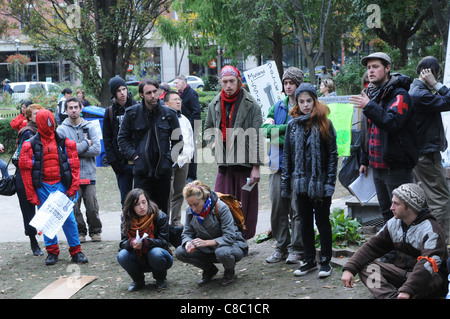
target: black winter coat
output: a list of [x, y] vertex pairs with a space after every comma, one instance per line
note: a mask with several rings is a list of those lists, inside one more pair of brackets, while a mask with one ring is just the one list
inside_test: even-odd
[[[399, 74], [394, 74], [390, 78], [378, 96], [370, 101], [365, 107], [363, 111], [364, 116], [372, 121], [380, 130], [380, 138], [382, 157], [386, 165], [390, 168], [412, 168], [418, 163], [418, 145], [416, 119], [408, 92], [411, 82], [409, 77]], [[363, 142], [361, 156], [361, 164], [368, 166], [369, 162], [369, 157], [367, 143], [368, 143], [367, 120], [362, 123], [362, 132]]]
[[[126, 159], [134, 162], [133, 173], [136, 175], [143, 175], [156, 178], [170, 178], [172, 171], [173, 159], [176, 159], [182, 150], [179, 146], [175, 147], [178, 142], [182, 141], [182, 136], [178, 118], [175, 111], [164, 105], [159, 101], [154, 110], [150, 111], [144, 105], [144, 101], [127, 109], [118, 135], [118, 142], [120, 150]], [[171, 153], [174, 148], [174, 154]]]
[[188, 118], [191, 123], [192, 127], [193, 127], [194, 120], [201, 120], [201, 108], [198, 97], [198, 93], [191, 87], [187, 86], [181, 95], [182, 102], [181, 113]]
[[104, 117], [103, 122], [103, 126], [102, 130], [106, 161], [109, 163], [117, 174], [126, 163], [125, 159], [119, 149], [117, 141], [118, 134], [123, 117], [127, 108], [138, 103], [129, 97], [127, 101], [123, 107], [117, 103], [113, 103], [111, 106], [106, 108]]
[[450, 111], [450, 90], [445, 86], [443, 86], [439, 89], [438, 94], [433, 94], [424, 82], [417, 79], [415, 79], [412, 84], [409, 93], [413, 107], [416, 113], [417, 126], [419, 146], [419, 153], [424, 154], [433, 152], [444, 151], [447, 147], [447, 142], [441, 116], [441, 112]]

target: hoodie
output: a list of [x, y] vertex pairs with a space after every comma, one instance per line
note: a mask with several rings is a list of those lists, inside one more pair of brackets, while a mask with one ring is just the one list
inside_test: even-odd
[[[100, 138], [92, 122], [83, 119], [79, 125], [75, 126], [67, 119], [65, 119], [62, 124], [57, 128], [57, 132], [62, 136], [64, 136], [76, 142], [77, 151], [80, 162], [80, 178], [82, 184], [88, 184], [96, 181], [96, 156], [100, 155], [101, 151], [101, 147]], [[89, 145], [88, 139], [92, 141], [92, 146]]]

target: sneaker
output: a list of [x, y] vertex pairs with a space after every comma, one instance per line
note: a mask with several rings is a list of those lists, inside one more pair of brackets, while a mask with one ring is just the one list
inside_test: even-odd
[[80, 243], [85, 243], [86, 241], [86, 236], [81, 234], [80, 233], [79, 238]]
[[301, 260], [301, 254], [297, 253], [289, 253], [289, 254], [286, 260], [286, 264], [298, 264]]
[[317, 268], [317, 264], [314, 258], [310, 260], [306, 261], [303, 261], [301, 267], [294, 271], [294, 275], [297, 276], [301, 276], [305, 275], [311, 271], [312, 270]]
[[266, 262], [269, 263], [275, 263], [280, 262], [283, 258], [284, 254], [280, 251], [279, 250], [275, 250], [270, 256], [266, 258]]
[[319, 278], [323, 278], [327, 277], [331, 274], [332, 270], [332, 268], [330, 264], [330, 258], [324, 257], [321, 258], [320, 266], [319, 270], [318, 275]]
[[103, 239], [102, 238], [100, 234], [93, 234], [91, 235], [90, 235], [92, 242], [99, 242]]

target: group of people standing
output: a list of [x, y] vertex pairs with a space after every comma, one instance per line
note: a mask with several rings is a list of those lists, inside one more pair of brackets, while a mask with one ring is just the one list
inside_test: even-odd
[[[167, 270], [173, 265], [173, 254], [169, 246], [171, 226], [182, 227], [181, 242], [176, 246], [175, 257], [200, 268], [203, 272], [199, 285], [206, 285], [219, 271], [215, 263], [223, 264], [224, 272], [221, 285], [233, 284], [236, 263], [248, 253], [247, 240], [255, 235], [258, 213], [258, 184], [263, 161], [260, 150], [264, 141], [260, 132], [265, 129], [270, 140], [269, 187], [271, 203], [271, 229], [276, 242], [276, 249], [266, 260], [269, 264], [282, 261], [300, 266], [293, 275], [302, 276], [318, 268], [318, 277], [323, 278], [331, 275], [332, 233], [329, 217], [332, 197], [335, 189], [338, 166], [336, 134], [333, 124], [328, 118], [329, 107], [318, 99], [316, 87], [304, 81], [303, 71], [293, 67], [286, 70], [281, 78], [286, 98], [272, 106], [264, 123], [258, 102], [243, 87], [239, 70], [227, 64], [220, 72], [222, 90], [209, 104], [204, 126], [204, 139], [213, 152], [218, 168], [214, 189], [186, 173], [195, 153], [195, 121], [200, 113], [196, 106], [183, 112], [184, 96], [195, 96], [186, 85], [181, 85], [178, 92], [167, 92], [162, 101], [159, 82], [149, 79], [139, 85], [140, 104], [133, 100], [123, 79], [114, 76], [109, 83], [114, 103], [104, 111], [103, 135], [107, 161], [115, 172], [123, 208], [120, 251], [116, 259], [133, 280], [128, 290], [135, 291], [145, 286], [145, 272], [152, 272], [159, 290], [167, 286]], [[343, 284], [352, 288], [355, 275], [359, 273], [363, 281], [377, 298], [416, 298], [433, 296], [442, 292], [447, 273], [448, 207], [450, 198], [439, 153], [447, 148], [440, 112], [450, 110], [449, 89], [438, 82], [442, 69], [433, 57], [424, 58], [417, 67], [418, 78], [413, 81], [402, 74], [391, 74], [391, 60], [385, 53], [377, 52], [363, 58], [360, 63], [367, 68], [369, 84], [361, 95], [352, 96], [351, 103], [362, 110], [361, 174], [372, 168], [384, 227], [344, 266]], [[88, 187], [82, 188], [79, 175], [82, 151], [98, 154], [91, 147], [98, 142], [89, 132], [76, 144], [77, 136], [63, 139], [55, 132], [53, 114], [38, 110], [33, 131], [39, 137], [24, 141], [18, 164], [29, 204], [40, 205], [53, 188], [61, 189], [70, 197], [91, 192]], [[246, 222], [246, 230], [241, 232], [236, 226], [230, 208], [218, 197], [220, 193], [231, 194], [241, 202]], [[69, 120], [77, 118], [79, 102], [66, 106], [68, 117], [61, 126], [67, 137], [81, 125]], [[74, 261], [87, 262], [76, 239], [68, 243]], [[373, 260], [377, 259], [381, 287], [368, 284]], [[320, 256], [317, 264], [314, 223], [320, 234]], [[187, 201], [185, 225], [180, 225], [180, 210], [183, 199]], [[57, 242], [46, 242], [47, 252], [57, 255]], [[69, 233], [75, 222], [75, 218], [63, 229]], [[66, 158], [61, 158], [60, 148], [65, 148]], [[62, 165], [52, 165], [58, 155]], [[251, 190], [243, 189], [245, 184], [252, 186]], [[33, 155], [41, 161], [31, 161]], [[96, 175], [88, 178], [91, 184]], [[60, 172], [60, 181], [54, 177]]]
[[[438, 82], [443, 70], [434, 57], [425, 57], [417, 66], [418, 78], [411, 83], [410, 78], [401, 74], [391, 74], [391, 62], [389, 56], [379, 51], [363, 58], [360, 63], [367, 69], [368, 83], [361, 95], [352, 96], [350, 100], [354, 107], [362, 109], [361, 129], [363, 138], [360, 173], [367, 175], [367, 170], [372, 168], [381, 213], [385, 224], [382, 230], [360, 249], [344, 268], [343, 280], [344, 286], [353, 287], [353, 275], [359, 274], [376, 298], [420, 298], [441, 295], [446, 290], [449, 229], [449, 193], [440, 154], [448, 147], [440, 113], [450, 109], [450, 101], [447, 87]], [[268, 130], [271, 142], [269, 167], [272, 172], [269, 182], [272, 211], [271, 216], [272, 232], [277, 244], [274, 252], [266, 259], [269, 264], [285, 260], [287, 264], [301, 262], [294, 275], [301, 276], [317, 268], [313, 221], [314, 217], [320, 236], [319, 277], [327, 277], [331, 272], [331, 228], [329, 219], [331, 200], [334, 190], [337, 168], [336, 135], [331, 122], [327, 120], [328, 107], [319, 101], [314, 87], [303, 82], [303, 74], [298, 68], [288, 68], [282, 78], [286, 98], [272, 106], [263, 127]], [[377, 267], [381, 285], [371, 285], [370, 278], [373, 273], [373, 260], [378, 258]]]

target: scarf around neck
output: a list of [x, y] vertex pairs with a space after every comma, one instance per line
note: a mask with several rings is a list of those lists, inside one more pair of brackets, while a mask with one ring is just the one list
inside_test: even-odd
[[[296, 126], [295, 145], [294, 149], [295, 155], [293, 190], [297, 194], [304, 194], [313, 199], [323, 198], [324, 192], [324, 185], [322, 179], [321, 154], [320, 147], [320, 141], [321, 139], [320, 130], [317, 124], [312, 124], [308, 130], [311, 114], [307, 114], [294, 119]], [[311, 164], [311, 176], [308, 181], [306, 162], [306, 147], [310, 146]], [[309, 145], [307, 142], [308, 138], [310, 141]]]
[[[220, 94], [221, 108], [221, 121], [220, 128], [221, 126], [222, 138], [223, 142], [227, 141], [226, 140], [226, 129], [230, 127], [231, 127], [234, 110], [239, 92], [240, 92], [240, 86], [238, 86], [238, 88], [236, 92], [231, 96], [227, 95], [223, 89]], [[232, 106], [229, 114], [228, 116], [227, 111], [226, 104], [231, 104]]]
[[204, 221], [204, 218], [209, 214], [211, 207], [211, 197], [208, 197], [202, 210], [200, 214], [198, 214], [190, 208], [191, 211], [193, 215], [197, 218], [198, 222], [202, 225]]
[[[137, 231], [139, 231], [139, 236], [141, 237], [146, 233], [147, 233], [149, 238], [154, 238], [154, 225], [153, 221], [154, 217], [154, 214], [149, 215], [147, 213], [145, 216], [139, 217], [134, 219], [129, 231], [127, 235], [129, 239], [137, 237], [136, 236]], [[143, 245], [141, 250], [136, 250], [136, 254], [140, 257], [142, 255], [147, 253], [149, 249], [149, 248]]]

